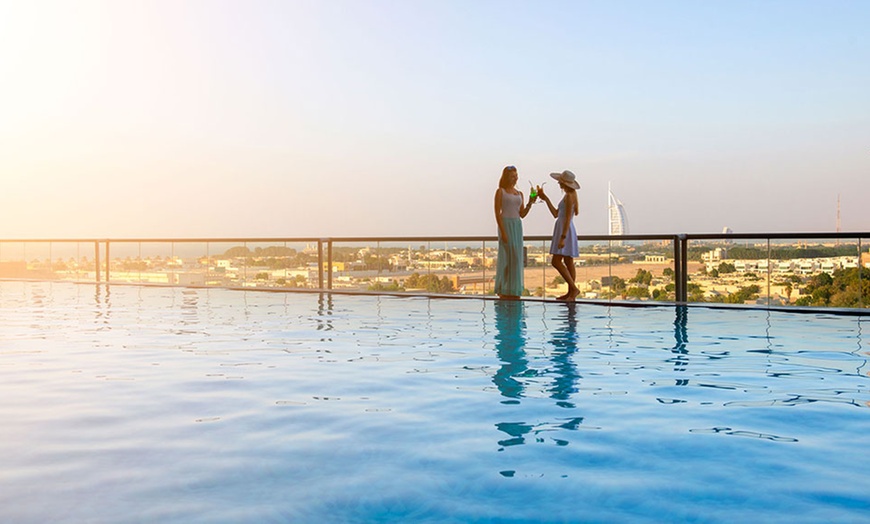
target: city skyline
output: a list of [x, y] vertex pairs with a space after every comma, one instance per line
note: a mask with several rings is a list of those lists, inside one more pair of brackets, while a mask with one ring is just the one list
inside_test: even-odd
[[[779, 232], [870, 230], [870, 103], [870, 42], [865, 31], [870, 9], [867, 2], [734, 2], [714, 4], [683, 1], [598, 3], [557, 1], [540, 4], [485, 1], [465, 2], [316, 1], [234, 3], [35, 0], [0, 4], [0, 218], [0, 238], [121, 238], [495, 235], [492, 196], [504, 165], [517, 165], [520, 191], [549, 179], [548, 173], [571, 169], [580, 181], [578, 234], [608, 234], [606, 194], [609, 182], [630, 214], [632, 234]], [[539, 204], [523, 222], [526, 235], [550, 235], [553, 219]], [[560, 191], [551, 184], [544, 187], [556, 202]]]

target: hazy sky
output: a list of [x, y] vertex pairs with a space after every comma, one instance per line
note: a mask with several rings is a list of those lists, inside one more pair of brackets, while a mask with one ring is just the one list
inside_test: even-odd
[[[136, 237], [494, 235], [493, 196], [502, 167], [512, 163], [519, 168], [521, 190], [548, 179], [550, 171], [573, 170], [582, 185], [577, 230], [582, 234], [605, 234], [608, 181], [627, 208], [631, 233], [720, 232], [725, 225], [737, 232], [835, 231], [838, 194], [844, 232], [870, 229], [870, 1], [475, 1], [471, 0], [81, 1], [0, 1], [0, 238]], [[553, 221], [541, 204], [525, 222], [526, 234], [550, 234]], [[558, 197], [556, 183], [544, 187]]]

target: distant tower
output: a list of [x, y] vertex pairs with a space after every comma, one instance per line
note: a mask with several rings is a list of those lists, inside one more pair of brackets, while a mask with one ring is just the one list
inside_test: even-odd
[[[723, 226], [722, 234], [729, 235], [733, 234], [733, 231], [730, 227], [726, 226], [724, 228]], [[727, 239], [723, 241], [726, 245], [732, 243], [732, 239]]]
[[614, 195], [611, 190], [609, 182], [608, 187], [608, 213], [609, 219], [608, 234], [613, 236], [629, 234], [627, 215], [623, 205]]
[[836, 226], [836, 230], [838, 234], [841, 230], [841, 225], [840, 204], [840, 194], [838, 194], [837, 201], [837, 205]]

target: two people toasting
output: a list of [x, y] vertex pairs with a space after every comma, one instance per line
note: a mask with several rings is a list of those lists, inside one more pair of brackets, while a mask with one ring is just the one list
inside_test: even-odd
[[527, 215], [537, 197], [545, 202], [555, 221], [550, 250], [552, 257], [552, 264], [568, 285], [568, 292], [556, 299], [572, 301], [580, 294], [575, 282], [576, 274], [573, 259], [578, 255], [577, 234], [572, 218], [578, 214], [578, 202], [576, 190], [580, 188], [573, 173], [567, 170], [560, 173], [551, 173], [550, 176], [557, 181], [564, 194], [558, 206], [554, 206], [540, 185], [533, 189], [528, 204], [524, 204], [524, 196], [516, 187], [518, 173], [515, 166], [506, 166], [503, 170], [495, 196], [495, 215], [499, 234], [497, 268], [495, 279], [495, 293], [502, 299], [518, 299], [524, 290], [523, 273], [523, 242], [522, 219]]

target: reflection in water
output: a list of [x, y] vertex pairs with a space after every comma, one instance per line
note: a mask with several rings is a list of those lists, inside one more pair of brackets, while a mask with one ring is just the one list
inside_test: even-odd
[[[859, 355], [862, 354], [862, 322], [865, 318], [860, 316], [857, 319], [856, 341], [857, 347], [853, 354]], [[863, 359], [861, 363], [857, 368], [857, 372], [859, 375], [863, 373], [863, 369], [867, 366], [867, 359]], [[866, 374], [870, 377], [870, 371]], [[866, 404], [870, 407], [870, 401]]]
[[[527, 384], [523, 379], [552, 375], [552, 384], [543, 392], [556, 401], [556, 405], [565, 408], [574, 408], [574, 404], [568, 401], [577, 391], [576, 383], [579, 377], [573, 359], [578, 347], [577, 318], [577, 304], [567, 304], [560, 306], [556, 319], [559, 325], [552, 331], [550, 343], [553, 349], [550, 355], [551, 366], [545, 371], [539, 371], [531, 367], [526, 348], [527, 339], [526, 330], [527, 326], [525, 305], [519, 301], [495, 301], [495, 337], [497, 355], [502, 364], [494, 375], [493, 380], [502, 396], [508, 398], [502, 404], [519, 404], [519, 398], [536, 391], [526, 391]], [[497, 441], [501, 449], [526, 443], [526, 438], [534, 436], [536, 441], [544, 442], [543, 433], [576, 430], [583, 421], [583, 417], [568, 417], [549, 422], [540, 422], [533, 424], [522, 421], [498, 422], [496, 428], [510, 437]], [[567, 445], [569, 441], [551, 436], [551, 440], [559, 446]]]
[[514, 377], [528, 376], [529, 372], [528, 362], [525, 351], [525, 331], [526, 325], [524, 305], [521, 301], [497, 300], [495, 304], [495, 323], [496, 327], [495, 342], [498, 357], [502, 364], [492, 379], [503, 396], [514, 400], [523, 396], [523, 383]]
[[198, 324], [199, 320], [198, 316], [199, 312], [199, 305], [200, 293], [196, 290], [189, 290], [187, 289], [182, 291], [182, 304], [181, 306], [182, 320], [181, 324], [186, 326]]
[[111, 307], [111, 289], [109, 284], [95, 284], [95, 291], [94, 299], [95, 303], [95, 323], [108, 324], [110, 319]]
[[[501, 447], [507, 447], [524, 444], [528, 435], [540, 440], [539, 434], [549, 432], [564, 430], [577, 430], [579, 426], [583, 421], [583, 417], [572, 417], [574, 418], [562, 419], [564, 422], [542, 423], [532, 425], [521, 422], [503, 422], [495, 425], [498, 429], [511, 437], [497, 442]], [[562, 446], [568, 445], [568, 441], [563, 439], [552, 437], [552, 439], [557, 445]]]
[[[688, 307], [684, 305], [676, 305], [675, 309], [674, 332], [675, 344], [671, 350], [674, 355], [669, 361], [673, 363], [675, 372], [685, 372], [689, 362], [688, 351], [686, 347], [688, 343], [687, 326], [687, 317]], [[688, 379], [676, 379], [675, 385], [680, 386], [686, 386], [690, 383]]]
[[577, 391], [576, 384], [578, 377], [578, 373], [572, 357], [577, 349], [578, 334], [577, 329], [577, 304], [568, 302], [561, 310], [561, 315], [556, 319], [561, 321], [559, 327], [552, 332], [551, 342], [553, 349], [551, 359], [553, 363], [554, 378], [553, 384], [549, 390], [551, 397], [557, 400], [560, 407], [573, 408], [573, 404], [568, 401], [573, 393]]
[[[318, 297], [318, 306], [317, 311], [318, 315], [316, 319], [317, 325], [316, 329], [319, 331], [329, 331], [333, 330], [332, 320], [331, 318], [333, 314], [333, 298], [331, 293], [320, 293]], [[380, 302], [378, 302], [378, 307], [380, 307]]]

